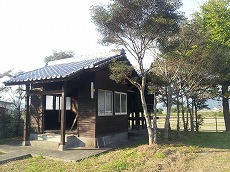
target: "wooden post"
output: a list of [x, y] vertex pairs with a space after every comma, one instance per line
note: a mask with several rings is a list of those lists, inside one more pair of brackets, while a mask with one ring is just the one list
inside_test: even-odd
[[132, 129], [134, 129], [134, 112], [132, 112]]
[[66, 146], [65, 148], [65, 139], [66, 123], [66, 89], [67, 85], [65, 81], [62, 87], [62, 92], [61, 96], [62, 94], [61, 109], [61, 139], [60, 141], [58, 150], [62, 151], [65, 150]]
[[141, 117], [142, 129], [146, 128], [145, 127], [145, 125], [144, 114], [145, 113], [141, 112]]
[[136, 126], [139, 131], [140, 129], [140, 112], [136, 111], [135, 114]]
[[24, 119], [24, 130], [23, 137], [23, 141], [22, 145], [25, 146], [30, 146], [30, 121], [29, 106], [29, 97], [28, 92], [30, 88], [29, 89], [29, 84], [27, 84], [26, 86], [26, 90], [25, 105], [25, 110], [26, 108]]
[[46, 114], [46, 95], [42, 95], [42, 130], [41, 130], [43, 134], [45, 129], [44, 127], [45, 127], [44, 121], [45, 123], [44, 118]]

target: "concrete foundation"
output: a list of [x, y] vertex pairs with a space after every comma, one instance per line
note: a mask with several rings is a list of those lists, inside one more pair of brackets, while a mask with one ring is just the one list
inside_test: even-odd
[[22, 144], [22, 146], [30, 146], [31, 145], [30, 141], [23, 141]]
[[58, 149], [60, 151], [64, 151], [66, 149], [66, 145], [59, 144]]
[[[58, 145], [58, 150], [63, 150], [66, 148], [80, 147], [97, 148], [104, 147], [111, 144], [118, 143], [122, 140], [127, 139], [128, 137], [128, 132], [125, 132], [121, 133], [113, 134], [96, 138], [80, 137], [78, 137], [74, 135], [66, 135], [66, 139], [65, 137], [66, 142], [65, 145]], [[45, 133], [47, 134], [31, 134], [30, 137], [31, 140], [46, 140], [51, 142], [60, 143], [61, 136], [58, 134], [51, 134]]]
[[104, 147], [111, 144], [115, 144], [121, 142], [119, 141], [124, 140], [128, 138], [128, 132], [122, 132], [124, 133], [119, 133], [105, 136], [97, 138], [97, 147]]

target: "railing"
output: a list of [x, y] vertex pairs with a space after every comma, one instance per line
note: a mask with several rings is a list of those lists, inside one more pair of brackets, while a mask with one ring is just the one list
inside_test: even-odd
[[[222, 117], [204, 117], [201, 119], [199, 119], [199, 123], [200, 123], [199, 127], [199, 131], [214, 131], [218, 132], [225, 131], [225, 127], [224, 118]], [[144, 118], [141, 112], [138, 116], [138, 114], [132, 113], [134, 114], [130, 114], [129, 121], [129, 128], [132, 129], [145, 129], [146, 127], [145, 119]], [[170, 126], [172, 130], [176, 130], [177, 128], [177, 117], [173, 116], [171, 116], [170, 119]], [[165, 116], [159, 116], [157, 120], [157, 127], [160, 128], [164, 128], [165, 120]], [[183, 126], [182, 118], [181, 117], [179, 121], [180, 125], [180, 130], [183, 130], [184, 127]], [[191, 128], [190, 123], [190, 119], [188, 119], [188, 129], [190, 130]], [[194, 122], [193, 121], [195, 127], [195, 120]]]
[[[200, 120], [199, 131], [217, 131], [215, 132], [221, 131], [225, 131], [225, 127], [224, 118], [222, 117], [204, 117]], [[173, 130], [176, 130], [177, 122], [177, 117], [173, 116], [170, 119], [170, 125]], [[162, 116], [157, 119], [157, 124], [159, 128], [164, 128], [165, 119], [166, 118]], [[181, 117], [179, 121], [180, 123], [180, 130], [183, 130], [183, 123]], [[191, 127], [190, 124], [190, 120], [189, 118], [188, 125], [188, 129], [192, 128]], [[194, 122], [193, 121], [195, 127], [195, 120]]]

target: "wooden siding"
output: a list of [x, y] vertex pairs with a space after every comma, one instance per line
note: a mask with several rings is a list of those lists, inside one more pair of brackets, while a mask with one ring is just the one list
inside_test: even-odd
[[96, 106], [97, 106], [96, 103], [95, 98], [91, 99], [91, 82], [94, 82], [95, 73], [93, 72], [89, 72], [91, 73], [86, 73], [81, 75], [79, 80], [77, 80], [76, 84], [78, 88], [78, 99], [77, 97], [79, 110], [78, 125], [79, 136], [82, 137], [90, 137], [94, 138], [95, 136], [95, 126]]
[[105, 68], [101, 70], [96, 72], [95, 81], [95, 88], [98, 89], [103, 89], [112, 91], [127, 92], [127, 84], [125, 83], [117, 83], [109, 78], [110, 72], [109, 68]]
[[[113, 115], [109, 116], [97, 116], [96, 119], [96, 137], [100, 137], [102, 136], [109, 135], [117, 133], [126, 132], [128, 131], [128, 116], [126, 115], [114, 115], [114, 112]], [[95, 95], [95, 99], [97, 103], [98, 101], [98, 89], [100, 89], [112, 91], [114, 92], [115, 91], [127, 93], [127, 84], [125, 84], [117, 83], [109, 78], [110, 72], [109, 68], [103, 68], [105, 69], [96, 72], [95, 81], [95, 91], [96, 89]], [[99, 109], [96, 109], [96, 113], [98, 110]]]
[[98, 116], [96, 122], [96, 137], [100, 137], [104, 136], [118, 133], [127, 132], [128, 130], [128, 119], [127, 115], [113, 115], [111, 116]]
[[[128, 131], [128, 115], [117, 115], [113, 114], [112, 116], [97, 116], [98, 107], [98, 89], [109, 90], [115, 92], [115, 91], [127, 93], [128, 88], [128, 84], [117, 83], [109, 78], [110, 72], [108, 68], [103, 68], [96, 71], [87, 72], [73, 78], [67, 83], [67, 96], [77, 101], [78, 107], [78, 115], [75, 127], [77, 126], [78, 130], [77, 132], [79, 137], [89, 137], [94, 138]], [[44, 117], [44, 129], [49, 130], [55, 129], [60, 130], [60, 124], [58, 121], [58, 111], [52, 110], [53, 111], [46, 110]], [[42, 85], [46, 91], [59, 90], [62, 84], [60, 81], [56, 83], [47, 83]], [[67, 128], [68, 129], [70, 128], [76, 116], [76, 112], [73, 110], [67, 112], [66, 120]], [[138, 99], [136, 94], [132, 93], [128, 93], [128, 111], [135, 109], [137, 105], [131, 101], [134, 97]], [[91, 82], [94, 82], [94, 86], [95, 90], [93, 100], [91, 97]], [[129, 95], [134, 95], [130, 97]]]

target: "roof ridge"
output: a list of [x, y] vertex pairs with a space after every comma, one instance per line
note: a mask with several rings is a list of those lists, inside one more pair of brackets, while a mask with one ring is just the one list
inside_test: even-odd
[[[112, 50], [108, 52], [104, 52], [95, 54], [81, 55], [69, 58], [57, 60], [49, 62], [48, 62], [47, 66], [51, 66], [60, 64], [64, 64], [68, 63], [77, 62], [85, 60], [96, 59], [104, 58], [106, 57], [108, 58], [112, 56], [120, 55], [125, 54], [125, 53], [124, 49], [116, 49]], [[83, 58], [85, 59], [82, 59]]]

